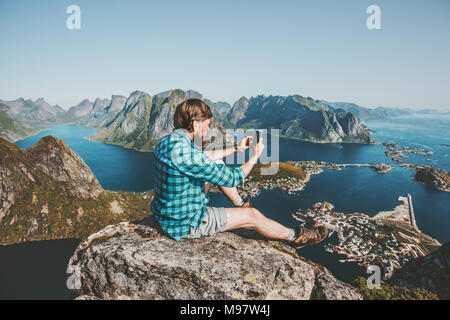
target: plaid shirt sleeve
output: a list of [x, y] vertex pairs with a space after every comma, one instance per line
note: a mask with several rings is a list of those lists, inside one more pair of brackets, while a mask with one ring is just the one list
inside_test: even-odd
[[222, 164], [218, 164], [212, 160], [201, 150], [182, 142], [175, 144], [172, 154], [172, 162], [177, 169], [184, 174], [194, 179], [200, 180], [221, 186], [227, 187], [244, 186], [245, 176], [243, 171], [240, 167], [232, 168]]

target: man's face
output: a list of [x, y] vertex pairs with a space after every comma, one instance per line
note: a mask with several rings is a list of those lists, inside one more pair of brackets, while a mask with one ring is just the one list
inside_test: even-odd
[[205, 119], [207, 120], [199, 121], [195, 121], [194, 126], [194, 136], [196, 140], [197, 140], [203, 144], [206, 142], [206, 137], [208, 130], [209, 132], [210, 119]]

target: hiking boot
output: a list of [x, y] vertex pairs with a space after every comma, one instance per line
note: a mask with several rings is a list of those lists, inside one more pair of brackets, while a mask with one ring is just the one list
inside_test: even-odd
[[327, 228], [323, 226], [319, 226], [311, 229], [308, 229], [303, 227], [299, 227], [298, 234], [299, 234], [297, 238], [292, 241], [291, 244], [297, 249], [303, 248], [304, 247], [308, 245], [316, 244], [320, 242], [325, 239], [328, 234], [328, 230]]

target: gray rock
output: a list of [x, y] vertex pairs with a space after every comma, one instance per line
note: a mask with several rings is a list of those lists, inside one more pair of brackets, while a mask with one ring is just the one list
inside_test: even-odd
[[[151, 97], [147, 93], [140, 91], [134, 91], [127, 100], [125, 105], [123, 109], [119, 114], [119, 115], [123, 114], [123, 119], [118, 125], [119, 130], [126, 134], [133, 132], [136, 128], [141, 127], [145, 127], [145, 122], [146, 116], [150, 113], [151, 107]], [[120, 117], [117, 118], [121, 119]]]
[[0, 104], [3, 104], [9, 107], [6, 109], [0, 108], [7, 113], [10, 117], [14, 118], [24, 124], [34, 124], [38, 123], [42, 125], [54, 122], [58, 120], [58, 117], [64, 113], [63, 109], [57, 105], [53, 106], [49, 104], [42, 98], [40, 98], [35, 101], [28, 99], [18, 98], [20, 99], [9, 101], [0, 100]]
[[160, 234], [155, 226], [121, 223], [116, 225], [111, 225], [92, 235], [79, 245], [69, 262], [71, 266], [80, 268], [81, 278], [81, 288], [76, 292], [81, 296], [86, 296], [104, 299], [297, 299], [301, 300], [314, 299], [362, 299], [361, 295], [352, 287], [336, 279], [323, 267], [298, 256], [294, 249], [280, 242], [261, 239], [251, 230], [242, 230], [238, 233], [226, 232], [213, 236], [196, 239], [184, 239], [178, 242]]
[[85, 99], [82, 101], [77, 105], [70, 108], [69, 109], [67, 113], [71, 116], [76, 117], [81, 117], [86, 116], [92, 112], [93, 103], [88, 100], [89, 99]]
[[109, 99], [103, 99], [97, 98], [94, 102], [91, 112], [94, 113], [104, 110], [111, 102]]
[[119, 95], [112, 95], [111, 99], [111, 103], [106, 107], [106, 109], [108, 112], [109, 113], [116, 113], [122, 110], [124, 106], [126, 101], [126, 97]]
[[158, 95], [154, 98], [152, 111], [150, 115], [148, 126], [148, 140], [158, 140], [163, 137], [171, 133], [174, 127], [173, 122], [173, 118], [175, 111], [176, 106], [180, 103], [189, 98], [189, 97], [185, 91], [179, 89], [175, 89], [170, 91], [169, 95], [167, 97]]
[[241, 97], [239, 100], [234, 103], [232, 108], [229, 111], [227, 115], [228, 120], [232, 123], [235, 124], [244, 118], [247, 110], [248, 109], [249, 101], [246, 97]]

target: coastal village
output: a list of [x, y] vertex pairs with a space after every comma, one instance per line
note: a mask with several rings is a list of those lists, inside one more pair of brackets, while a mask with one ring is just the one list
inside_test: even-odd
[[[273, 189], [277, 188], [283, 190], [289, 194], [293, 194], [304, 189], [312, 174], [318, 174], [324, 171], [322, 167], [326, 166], [337, 170], [341, 169], [329, 163], [312, 161], [290, 161], [278, 163], [278, 172], [274, 175], [263, 175], [261, 169], [267, 167], [267, 165], [261, 164], [257, 164], [246, 179], [244, 187], [238, 187], [239, 192], [242, 197], [255, 197], [259, 195], [263, 189]], [[217, 187], [213, 186], [209, 192], [219, 192]]]
[[412, 259], [427, 255], [435, 247], [440, 247], [440, 243], [417, 230], [410, 224], [410, 220], [402, 213], [409, 211], [406, 207], [408, 202], [403, 196], [398, 199], [404, 203], [390, 212], [385, 212], [372, 218], [364, 214], [358, 213], [347, 214], [336, 212], [332, 204], [325, 202], [316, 203], [312, 209], [300, 210], [292, 216], [303, 225], [325, 225], [330, 231], [329, 238], [336, 232], [337, 238], [336, 244], [331, 239], [325, 246], [325, 250], [329, 252], [343, 255], [347, 257], [338, 261], [343, 262], [355, 262], [366, 268], [370, 265], [378, 265], [382, 271], [385, 280], [391, 277], [394, 270], [399, 268]]
[[258, 165], [252, 171], [250, 176], [246, 180], [245, 186], [239, 189], [243, 197], [254, 197], [260, 194], [261, 189], [273, 189], [278, 188], [290, 194], [298, 192], [304, 189], [312, 174], [318, 174], [323, 172], [320, 163], [313, 161], [291, 161], [284, 163], [279, 163], [279, 172], [274, 176], [266, 175], [268, 176], [261, 175], [260, 169], [264, 166]]

